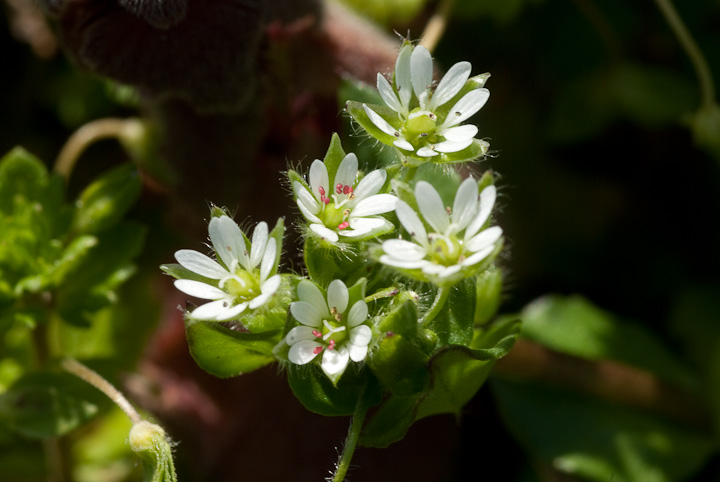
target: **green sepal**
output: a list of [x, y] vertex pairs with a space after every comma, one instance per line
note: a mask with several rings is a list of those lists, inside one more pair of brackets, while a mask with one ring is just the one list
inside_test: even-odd
[[[333, 133], [330, 144], [323, 161], [327, 170], [329, 182], [333, 182], [334, 179], [339, 166], [346, 155], [346, 154], [342, 147], [340, 138], [337, 133]], [[334, 189], [333, 186], [329, 186], [330, 190]]]
[[[388, 134], [379, 129], [371, 120], [363, 108], [363, 103], [354, 101], [349, 101], [346, 105], [346, 109], [355, 122], [356, 122], [370, 135], [384, 144], [392, 146], [397, 137]], [[399, 129], [397, 112], [386, 106], [369, 104], [367, 106], [394, 127]]]
[[321, 286], [326, 286], [335, 279], [349, 279], [354, 278], [356, 273], [365, 273], [362, 257], [357, 255], [356, 250], [343, 243], [333, 244], [325, 241], [311, 232], [305, 239], [304, 246], [304, 259], [309, 278]]
[[391, 395], [384, 401], [367, 422], [361, 435], [360, 444], [366, 447], [385, 448], [395, 442], [402, 440], [416, 418], [417, 405], [421, 395], [405, 396]]
[[489, 148], [489, 142], [479, 139], [474, 139], [471, 145], [460, 151], [449, 153], [438, 153], [438, 155], [430, 157], [421, 157], [403, 150], [398, 150], [401, 154], [401, 162], [404, 166], [417, 167], [428, 163], [443, 164], [460, 163], [473, 161], [486, 155]]
[[190, 354], [198, 365], [208, 373], [221, 378], [233, 377], [256, 370], [273, 362], [272, 349], [280, 340], [281, 330], [273, 330], [260, 333], [248, 333], [232, 330], [216, 322], [206, 322], [187, 319], [185, 325], [187, 338]]
[[74, 229], [82, 233], [96, 233], [117, 223], [137, 200], [141, 190], [141, 182], [136, 167], [131, 164], [125, 164], [110, 171], [88, 186], [81, 194], [76, 203], [77, 209], [73, 224]]
[[270, 230], [268, 239], [273, 238], [276, 242], [276, 256], [273, 265], [273, 269], [269, 272], [268, 278], [276, 274], [278, 270], [282, 253], [283, 239], [285, 230], [283, 217], [278, 219], [274, 227]]
[[0, 395], [0, 419], [16, 432], [31, 438], [43, 438], [61, 436], [73, 430], [91, 419], [110, 402], [93, 387], [73, 376], [65, 373], [35, 372], [22, 377], [5, 392]]
[[502, 291], [503, 277], [502, 271], [493, 264], [476, 277], [476, 292], [475, 309], [473, 318], [475, 325], [482, 325], [490, 321], [496, 314], [500, 304]]
[[173, 263], [160, 265], [162, 271], [176, 279], [185, 279], [199, 281], [217, 287], [218, 283], [218, 280], [214, 280], [207, 278], [185, 268], [179, 264]]
[[[318, 365], [313, 363], [305, 366], [291, 366], [288, 372], [288, 382], [295, 396], [309, 411], [327, 416], [344, 416], [351, 415], [355, 410], [359, 397], [364, 393], [366, 397], [370, 397], [371, 405], [377, 404], [380, 400], [381, 393], [368, 370], [363, 370], [352, 362], [335, 386]], [[372, 393], [367, 393], [369, 388]]]
[[457, 345], [468, 346], [472, 340], [473, 336], [474, 317], [476, 302], [476, 283], [474, 278], [469, 278], [460, 281], [451, 288], [442, 288], [450, 290], [445, 306], [432, 322], [427, 327], [437, 334], [441, 345]]
[[158, 425], [150, 423], [146, 421], [140, 421], [134, 425], [130, 431], [128, 438], [128, 442], [132, 450], [143, 462], [144, 482], [177, 482], [177, 478], [172, 455], [173, 450], [165, 431]]

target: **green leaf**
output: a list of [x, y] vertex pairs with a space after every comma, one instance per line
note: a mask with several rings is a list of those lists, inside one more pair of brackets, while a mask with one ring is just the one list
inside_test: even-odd
[[61, 373], [38, 373], [27, 374], [19, 380], [6, 392], [0, 395], [0, 419], [4, 420], [12, 429], [25, 436], [33, 438], [45, 438], [63, 435], [85, 423], [98, 413], [101, 408], [108, 403], [104, 396], [93, 387], [69, 374]]
[[87, 233], [96, 233], [117, 223], [137, 200], [141, 189], [141, 182], [137, 171], [133, 164], [125, 164], [108, 172], [87, 187], [80, 196], [77, 202], [77, 210], [74, 222], [74, 228], [80, 232]]
[[476, 279], [476, 291], [475, 310], [473, 318], [476, 325], [481, 325], [490, 321], [496, 314], [500, 304], [502, 291], [503, 275], [500, 269], [493, 265], [478, 275]]
[[321, 286], [326, 286], [335, 279], [348, 279], [353, 278], [353, 275], [359, 272], [363, 272], [363, 259], [356, 253], [347, 248], [342, 245], [332, 245], [322, 240], [315, 236], [307, 236], [305, 239], [304, 250], [304, 260], [308, 273], [308, 277], [317, 284]]
[[469, 345], [473, 338], [473, 332], [476, 296], [476, 282], [472, 277], [461, 281], [451, 288], [444, 288], [450, 290], [445, 306], [428, 327], [438, 335], [439, 342], [443, 345]]
[[609, 359], [645, 369], [681, 387], [692, 389], [697, 381], [693, 373], [662, 343], [649, 332], [639, 325], [622, 322], [610, 314], [598, 308], [579, 295], [565, 297], [557, 295], [551, 295], [536, 300], [524, 309], [520, 317], [524, 320], [523, 336], [557, 351], [590, 360]]
[[552, 387], [494, 379], [491, 385], [506, 424], [517, 439], [534, 458], [538, 458], [558, 470], [579, 478], [597, 481], [639, 482], [674, 481], [685, 480], [698, 470], [718, 446], [711, 436], [691, 428], [667, 422], [651, 415], [575, 393]]
[[256, 370], [273, 362], [272, 349], [279, 342], [281, 331], [276, 330], [260, 333], [244, 333], [232, 330], [217, 323], [186, 320], [186, 334], [190, 352], [193, 358], [200, 367], [212, 375], [223, 378], [232, 377]]
[[367, 447], [384, 448], [395, 442], [402, 440], [410, 427], [415, 420], [418, 402], [421, 395], [407, 396], [390, 395], [372, 415], [361, 434], [360, 444]]
[[43, 193], [48, 183], [48, 172], [44, 165], [41, 161], [21, 147], [16, 147], [0, 160], [0, 211], [10, 213], [16, 197], [20, 197], [26, 200], [36, 201], [42, 198]]
[[336, 387], [328, 377], [323, 373], [318, 365], [311, 364], [307, 366], [298, 367], [294, 366], [288, 371], [288, 382], [295, 396], [306, 408], [312, 412], [328, 416], [343, 416], [350, 415], [354, 412], [358, 399], [362, 394], [365, 386], [369, 383], [367, 370], [357, 370], [352, 366], [348, 368], [338, 382]]

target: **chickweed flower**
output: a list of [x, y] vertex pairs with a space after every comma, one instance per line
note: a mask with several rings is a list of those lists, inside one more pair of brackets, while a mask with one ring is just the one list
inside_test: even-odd
[[362, 114], [356, 105], [349, 105], [349, 112], [369, 133], [384, 143], [397, 147], [404, 156], [417, 159], [414, 163], [430, 160], [437, 162], [458, 162], [473, 159], [485, 154], [488, 146], [486, 142], [475, 138], [478, 131], [477, 126], [462, 123], [480, 110], [489, 98], [489, 91], [483, 87], [487, 74], [470, 79], [471, 64], [465, 61], [454, 64], [434, 89], [433, 80], [433, 66], [431, 54], [422, 46], [414, 46], [406, 41], [400, 52], [396, 63], [393, 84], [378, 72], [377, 89], [387, 107], [362, 104]]
[[472, 178], [467, 178], [457, 190], [452, 209], [445, 207], [436, 189], [426, 181], [419, 181], [415, 188], [415, 197], [422, 217], [432, 230], [428, 231], [418, 215], [406, 202], [398, 201], [396, 211], [399, 221], [414, 240], [392, 239], [384, 241], [382, 245], [383, 254], [378, 258], [381, 263], [399, 269], [409, 276], [441, 286], [452, 284], [477, 272], [482, 262], [497, 250], [503, 230], [499, 226], [485, 227], [490, 216], [496, 197], [496, 188], [492, 185], [485, 187], [478, 197], [478, 182]]
[[234, 221], [224, 214], [219, 217], [213, 217], [209, 224], [209, 235], [217, 260], [193, 250], [180, 250], [175, 253], [175, 258], [182, 267], [207, 280], [179, 279], [174, 282], [176, 288], [188, 295], [211, 301], [194, 309], [189, 316], [194, 319], [210, 321], [226, 321], [236, 317], [247, 310], [256, 310], [267, 305], [280, 286], [281, 278], [276, 272], [279, 260], [279, 249], [275, 237], [269, 236], [267, 223], [263, 222], [258, 223], [254, 230], [251, 244]]
[[358, 160], [355, 154], [349, 153], [342, 159], [331, 183], [327, 167], [323, 161], [315, 160], [311, 166], [309, 174], [309, 186], [297, 180], [292, 184], [297, 204], [302, 214], [310, 223], [309, 228], [316, 234], [330, 243], [337, 243], [341, 237], [347, 239], [366, 239], [387, 233], [393, 229], [393, 224], [378, 215], [393, 211], [398, 198], [391, 194], [378, 194], [386, 180], [386, 173], [383, 169], [373, 171], [358, 181]]
[[290, 313], [303, 325], [292, 328], [288, 333], [285, 340], [290, 347], [288, 357], [293, 364], [303, 365], [309, 363], [322, 353], [321, 367], [324, 373], [333, 381], [337, 381], [351, 361], [362, 362], [368, 354], [368, 346], [372, 338], [372, 329], [366, 324], [368, 317], [368, 307], [365, 301], [359, 299], [348, 311], [349, 292], [345, 284], [339, 280], [335, 280], [329, 284], [326, 298], [315, 284], [308, 280], [304, 280], [299, 283], [297, 291], [299, 300], [290, 304]]

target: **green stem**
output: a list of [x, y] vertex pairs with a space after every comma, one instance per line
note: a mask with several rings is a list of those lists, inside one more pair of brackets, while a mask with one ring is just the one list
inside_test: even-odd
[[356, 406], [345, 443], [342, 454], [337, 464], [335, 473], [331, 482], [344, 482], [355, 450], [368, 409], [367, 403], [365, 401], [365, 395], [364, 390], [360, 393]]
[[701, 107], [710, 107], [715, 101], [714, 83], [710, 69], [704, 56], [672, 4], [671, 0], [654, 0], [673, 31], [676, 37], [690, 59], [696, 72], [700, 86], [702, 98]]
[[142, 420], [138, 413], [121, 392], [96, 372], [74, 359], [64, 359], [61, 363], [63, 369], [92, 385], [111, 399], [120, 409], [122, 409], [135, 425]]
[[425, 326], [431, 322], [442, 310], [449, 295], [450, 289], [445, 287], [440, 287], [437, 293], [434, 301], [430, 308], [423, 318], [420, 321], [422, 326]]

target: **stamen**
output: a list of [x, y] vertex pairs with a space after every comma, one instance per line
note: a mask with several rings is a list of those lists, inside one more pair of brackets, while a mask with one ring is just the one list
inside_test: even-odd
[[332, 307], [330, 311], [333, 316], [333, 317], [337, 315], [338, 313], [338, 311], [336, 307]]
[[436, 115], [433, 113], [429, 113], [428, 116], [431, 120], [435, 120], [436, 119]]
[[345, 221], [338, 225], [338, 229], [341, 230], [343, 230], [349, 227], [349, 222]]
[[394, 134], [394, 136], [398, 138], [400, 137], [400, 133], [397, 131], [395, 131]]
[[459, 117], [460, 116], [463, 114], [459, 111], [457, 111], [456, 110], [455, 115]]
[[325, 205], [329, 204], [330, 200], [329, 198], [323, 195], [321, 196], [321, 200]]
[[313, 330], [312, 333], [315, 337], [319, 337], [318, 338], [322, 336], [321, 332], [317, 330]]
[[337, 194], [342, 194], [343, 190], [343, 185], [340, 183], [338, 183], [335, 188]]
[[343, 194], [347, 194], [346, 195], [352, 192], [353, 192], [353, 188], [351, 186], [347, 185], [343, 186]]
[[321, 198], [325, 196], [326, 192], [324, 188], [321, 185], [320, 187], [319, 185], [318, 190], [321, 196]]
[[335, 340], [331, 340], [327, 348], [329, 349], [327, 350], [333, 350], [335, 348], [336, 342]]
[[421, 133], [420, 136], [424, 138], [427, 137], [428, 137], [428, 133]]
[[445, 210], [448, 215], [449, 215], [453, 212], [452, 211], [451, 207], [447, 206], [446, 206]]
[[323, 347], [319, 346], [313, 349], [312, 353], [315, 355], [319, 354], [323, 349]]

